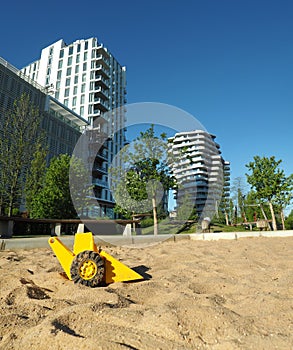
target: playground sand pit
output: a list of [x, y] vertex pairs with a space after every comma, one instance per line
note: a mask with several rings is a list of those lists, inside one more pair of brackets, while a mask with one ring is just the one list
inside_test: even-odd
[[0, 349], [56, 350], [77, 349], [97, 350], [134, 349], [224, 349], [293, 349], [293, 237], [283, 238], [263, 238], [244, 238], [237, 240], [203, 241], [184, 240], [176, 242], [165, 242], [144, 248], [108, 247], [103, 249], [125, 264], [144, 275], [145, 280], [137, 282], [114, 283], [105, 287], [91, 288], [75, 284], [64, 277], [58, 261], [50, 249], [15, 250], [0, 251]]

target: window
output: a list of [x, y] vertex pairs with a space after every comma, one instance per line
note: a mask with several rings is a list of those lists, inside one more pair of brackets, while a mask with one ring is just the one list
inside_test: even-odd
[[60, 50], [59, 58], [63, 58], [64, 56], [64, 50], [62, 50], [64, 49]]
[[65, 86], [70, 86], [70, 80], [72, 79], [68, 78], [66, 80]]
[[77, 86], [74, 86], [73, 94], [76, 95], [77, 93], [77, 88], [78, 90]]
[[87, 69], [87, 63], [83, 63], [83, 71], [86, 71]]
[[77, 54], [76, 57], [76, 63], [79, 63], [80, 61], [80, 54]]
[[59, 96], [60, 94], [58, 90], [55, 94], [55, 98], [58, 99], [59, 99]]
[[71, 75], [72, 68], [70, 67], [68, 68], [67, 69], [66, 75], [68, 76]]
[[70, 46], [69, 49], [69, 55], [72, 55], [73, 53], [73, 46]]
[[78, 76], [77, 74], [74, 78], [74, 84], [77, 84], [78, 82]]
[[82, 84], [81, 89], [81, 93], [84, 93], [85, 91], [85, 84]]
[[60, 87], [60, 81], [59, 79], [56, 83], [56, 89], [59, 89]]
[[80, 52], [81, 45], [79, 43], [77, 47], [77, 52]]
[[81, 106], [80, 109], [80, 115], [83, 116], [84, 114], [84, 106]]
[[85, 95], [81, 95], [80, 102], [80, 104], [84, 104], [85, 100]]
[[61, 70], [57, 72], [57, 79], [60, 80], [62, 75], [62, 71]]
[[67, 106], [68, 106], [69, 99], [68, 101], [68, 99], [64, 99], [64, 105]]
[[82, 82], [85, 82], [86, 80], [86, 73], [82, 74]]
[[79, 65], [76, 65], [75, 68], [75, 73], [79, 73]]
[[64, 96], [67, 97], [69, 96], [70, 89], [68, 87], [66, 90], [65, 88]]
[[85, 41], [85, 44], [84, 49], [87, 50], [88, 48], [88, 41]]
[[49, 53], [51, 56], [53, 53], [54, 48], [52, 47], [51, 46]]
[[84, 61], [86, 61], [88, 56], [88, 53], [86, 52], [84, 52]]
[[68, 62], [67, 63], [69, 66], [72, 65], [72, 56], [71, 56], [69, 57], [68, 58]]
[[72, 102], [72, 106], [76, 106], [76, 104], [77, 98], [75, 97], [73, 97]]
[[58, 69], [61, 69], [63, 64], [63, 60], [59, 60], [58, 65]]
[[51, 71], [51, 69], [49, 67], [47, 70], [47, 75], [50, 75]]

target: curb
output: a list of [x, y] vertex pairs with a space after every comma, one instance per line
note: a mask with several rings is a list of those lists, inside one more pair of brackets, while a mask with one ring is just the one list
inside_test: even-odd
[[[183, 234], [173, 235], [141, 236], [100, 236], [94, 235], [95, 243], [99, 246], [125, 246], [133, 248], [141, 248], [153, 244], [160, 243], [164, 241], [175, 242], [186, 240], [217, 241], [215, 240], [233, 240], [243, 238], [254, 238], [265, 237], [269, 238], [280, 237], [293, 237], [293, 230], [288, 230], [286, 231], [271, 231], [249, 232], [228, 232], [206, 233]], [[0, 251], [7, 250], [20, 249], [49, 248], [48, 240], [50, 236], [46, 237], [0, 239]], [[63, 243], [69, 247], [72, 247], [74, 243], [74, 236], [62, 236], [61, 238]]]

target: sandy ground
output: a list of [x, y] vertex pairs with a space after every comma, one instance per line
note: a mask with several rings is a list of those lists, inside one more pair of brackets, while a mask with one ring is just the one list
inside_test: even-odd
[[237, 240], [164, 242], [151, 247], [136, 249], [121, 247], [107, 247], [103, 249], [145, 276], [145, 281], [126, 283], [115, 283], [105, 287], [91, 288], [76, 284], [64, 278], [60, 265], [50, 249], [0, 251], [0, 349], [44, 350], [91, 349], [222, 349], [293, 349], [293, 237], [283, 238], [244, 238]]

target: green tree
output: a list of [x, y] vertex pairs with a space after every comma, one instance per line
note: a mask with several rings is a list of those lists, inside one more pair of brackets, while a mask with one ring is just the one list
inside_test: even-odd
[[40, 143], [41, 134], [40, 129], [41, 116], [38, 109], [30, 102], [30, 97], [23, 93], [20, 98], [15, 100], [13, 110], [4, 115], [0, 115], [0, 165], [1, 173], [0, 200], [1, 212], [3, 212], [3, 207], [7, 208], [8, 216], [11, 216], [13, 209], [18, 207], [23, 196], [24, 184], [29, 167], [36, 149], [36, 145]]
[[236, 209], [234, 210], [234, 214], [237, 214], [237, 217], [234, 217], [234, 222], [237, 223], [238, 221], [239, 216], [241, 221], [242, 222], [247, 220], [245, 206], [244, 200], [246, 191], [244, 179], [241, 177], [237, 177], [233, 180], [233, 184], [231, 190], [232, 194], [232, 198]]
[[286, 229], [291, 230], [293, 229], [293, 210], [291, 210], [290, 214], [288, 216], [285, 220], [285, 225]]
[[293, 174], [286, 178], [284, 182], [281, 190], [276, 197], [276, 203], [280, 214], [283, 231], [284, 230], [286, 229], [285, 221], [284, 210], [287, 206], [291, 204], [293, 197]]
[[273, 230], [277, 230], [277, 226], [274, 207], [274, 203], [276, 205], [280, 198], [282, 193], [288, 191], [288, 189], [293, 189], [290, 185], [290, 179], [286, 177], [283, 170], [279, 169], [279, 166], [282, 161], [280, 160], [275, 160], [274, 156], [269, 157], [271, 158], [255, 156], [254, 161], [247, 164], [246, 166], [251, 172], [251, 174], [246, 174], [248, 183], [252, 186], [250, 187], [255, 190], [256, 198], [261, 202], [266, 202], [268, 203], [272, 219]]
[[[140, 176], [134, 169], [131, 169], [125, 173], [122, 173], [120, 178], [115, 189], [115, 195], [116, 205], [114, 209], [115, 212], [120, 214], [124, 217], [130, 219], [132, 218], [132, 214], [148, 212], [151, 208], [151, 201], [148, 197], [146, 186], [143, 186], [141, 181]], [[121, 205], [117, 204], [120, 203]]]
[[26, 177], [25, 190], [25, 198], [26, 208], [30, 214], [35, 199], [43, 188], [44, 184], [46, 169], [46, 158], [48, 151], [44, 147], [43, 149], [42, 144], [38, 144], [36, 150]]
[[43, 187], [34, 198], [31, 205], [31, 217], [36, 218], [55, 218], [70, 219], [78, 217], [71, 199], [69, 181], [70, 156], [66, 154], [62, 154], [52, 159], [45, 175]]
[[[178, 206], [176, 219], [180, 221], [182, 221], [183, 225], [186, 220], [186, 213], [190, 212], [191, 213], [188, 219], [194, 221], [198, 220], [198, 216], [193, 201], [191, 200], [191, 196], [188, 192], [184, 194], [182, 203], [179, 207]], [[181, 230], [184, 230], [184, 226], [183, 229]]]
[[175, 187], [175, 181], [170, 172], [168, 165], [168, 146], [165, 133], [159, 137], [155, 135], [154, 126], [153, 124], [145, 132], [141, 132], [139, 137], [136, 138], [133, 143], [120, 152], [119, 163], [110, 169], [111, 179], [115, 200], [117, 204], [116, 210], [124, 213], [128, 212], [128, 214], [146, 212], [152, 211], [154, 223], [154, 235], [158, 234], [158, 207], [164, 195], [166, 195], [170, 189]]

